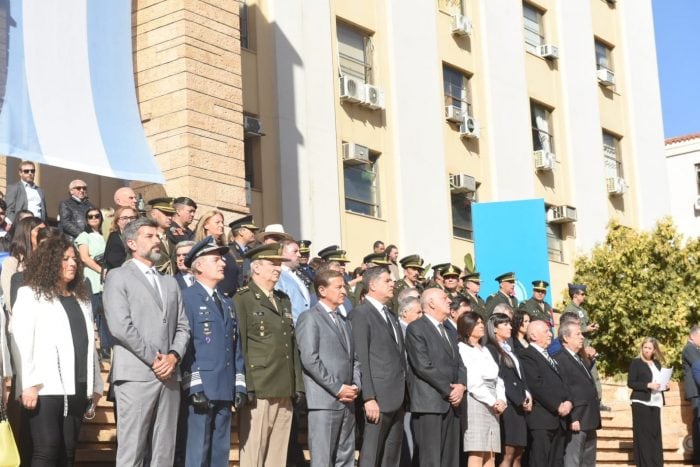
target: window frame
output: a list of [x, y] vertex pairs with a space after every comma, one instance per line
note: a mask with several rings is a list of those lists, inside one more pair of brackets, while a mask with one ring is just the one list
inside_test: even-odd
[[[371, 33], [339, 19], [336, 22], [336, 30], [338, 61], [338, 71], [340, 76], [346, 75], [362, 80], [367, 84], [373, 84], [373, 62], [372, 58], [374, 50]], [[341, 42], [342, 37], [356, 35], [362, 40], [362, 61], [356, 58], [342, 52], [341, 49], [341, 43], [350, 48], [359, 49], [352, 44], [345, 42]], [[362, 73], [352, 69], [362, 67]], [[345, 30], [347, 34], [341, 34], [341, 29]], [[348, 66], [346, 62], [350, 62], [354, 66]]]
[[[538, 47], [546, 43], [544, 25], [544, 19], [545, 11], [532, 4], [527, 2], [523, 2], [523, 27], [524, 41], [526, 50], [534, 54], [538, 54]], [[528, 22], [533, 22], [530, 18], [526, 16], [526, 10], [532, 11], [536, 16], [537, 30], [528, 27]], [[538, 37], [539, 42], [535, 43], [529, 39], [534, 37]]]
[[[605, 168], [606, 178], [620, 177], [624, 179], [624, 174], [622, 157], [621, 144], [622, 138], [618, 135], [604, 129], [602, 131], [603, 148], [603, 153]], [[614, 144], [609, 144], [610, 138]]]
[[240, 45], [242, 49], [251, 50], [250, 37], [250, 30], [249, 23], [250, 17], [248, 13], [248, 7], [247, 0], [239, 0], [239, 23]]
[[[478, 202], [478, 191], [479, 183], [477, 183], [477, 191], [470, 194], [466, 193], [450, 193], [451, 202], [452, 232], [453, 238], [469, 241], [474, 241], [474, 230], [472, 205]], [[455, 221], [460, 220], [456, 215], [455, 208], [455, 201], [462, 201], [465, 203], [464, 208], [465, 209], [464, 224], [459, 224]], [[461, 197], [463, 199], [457, 199], [457, 197]]]
[[[380, 154], [375, 152], [370, 151], [369, 155], [370, 163], [354, 164], [343, 161], [344, 210], [350, 213], [357, 214], [379, 219], [381, 218], [381, 207], [379, 171], [379, 166]], [[370, 196], [370, 200], [363, 200], [348, 195], [348, 174], [354, 172], [366, 172], [371, 178], [368, 188], [364, 188]], [[354, 209], [348, 206], [348, 202], [353, 203], [357, 206], [366, 206], [367, 210]]]
[[[533, 151], [543, 150], [548, 151], [553, 154], [555, 154], [555, 137], [553, 127], [553, 115], [554, 109], [545, 105], [540, 102], [530, 99], [530, 119], [532, 138]], [[544, 112], [544, 116], [547, 124], [547, 129], [540, 128], [537, 123], [537, 116], [535, 111], [540, 109]]]
[[[614, 72], [613, 51], [613, 47], [608, 43], [596, 37], [594, 40], [594, 48], [596, 63], [596, 70], [605, 69]], [[599, 54], [600, 49], [605, 52], [604, 57], [604, 64], [601, 59], [601, 54]]]
[[546, 227], [548, 258], [549, 260], [561, 263], [565, 263], [564, 246], [564, 225], [556, 223], [547, 223]]
[[[443, 64], [443, 93], [445, 106], [449, 106], [458, 107], [456, 104], [460, 104], [459, 108], [463, 115], [467, 115], [473, 118], [473, 109], [471, 87], [471, 76], [465, 72], [448, 64]], [[448, 95], [448, 87], [453, 88], [455, 83], [447, 81], [447, 74], [452, 74], [453, 78], [459, 77], [462, 81], [462, 85], [460, 87], [460, 93], [459, 97], [451, 93]]]

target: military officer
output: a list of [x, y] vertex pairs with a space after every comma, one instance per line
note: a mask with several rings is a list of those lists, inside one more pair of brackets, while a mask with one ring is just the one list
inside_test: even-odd
[[248, 285], [238, 290], [234, 300], [240, 323], [241, 340], [246, 366], [246, 380], [249, 403], [241, 410], [240, 423], [240, 464], [248, 466], [285, 466], [292, 419], [292, 403], [302, 403], [304, 396], [304, 390], [301, 366], [295, 340], [290, 299], [282, 292], [273, 289], [280, 276], [282, 262], [286, 260], [282, 253], [282, 247], [278, 242], [262, 245], [247, 251], [245, 255], [251, 262], [251, 279]]
[[193, 241], [195, 234], [189, 227], [193, 222], [197, 206], [194, 200], [188, 197], [178, 197], [173, 200], [173, 207], [175, 212], [172, 218], [171, 226], [166, 233], [171, 242], [175, 245], [182, 241]]
[[541, 320], [547, 322], [553, 331], [554, 325], [552, 312], [552, 308], [544, 299], [546, 295], [549, 284], [547, 281], [541, 280], [536, 280], [532, 282], [533, 286], [533, 292], [532, 297], [527, 300], [520, 303], [519, 309], [528, 313], [532, 321], [537, 320]]
[[160, 240], [160, 248], [161, 256], [159, 260], [155, 265], [156, 270], [163, 275], [174, 275], [177, 270], [176, 263], [176, 259], [174, 256], [174, 245], [168, 237], [167, 233], [172, 223], [172, 218], [175, 212], [173, 205], [174, 198], [169, 197], [154, 198], [147, 203], [151, 206], [149, 215], [157, 224], [157, 233]]
[[[342, 274], [343, 274], [345, 284], [346, 296], [344, 304], [339, 307], [339, 311], [343, 316], [347, 317], [349, 312], [357, 304], [354, 301], [351, 285], [348, 283], [345, 265], [351, 261], [346, 256], [346, 251], [339, 249], [339, 245], [332, 245], [319, 251], [318, 255], [330, 269], [336, 270]], [[316, 297], [311, 301], [315, 304], [317, 297]]]
[[401, 291], [407, 288], [413, 288], [417, 289], [419, 293], [422, 293], [423, 288], [420, 282], [420, 275], [424, 270], [424, 261], [419, 255], [415, 254], [404, 257], [399, 261], [403, 269], [404, 273], [404, 277], [396, 282], [394, 288], [394, 293], [390, 307], [393, 313], [398, 316], [398, 296]]
[[440, 272], [444, 282], [444, 289], [447, 294], [449, 298], [454, 298], [461, 293], [459, 286], [459, 277], [462, 271], [459, 267], [448, 263], [448, 266], [442, 269]]
[[296, 273], [305, 284], [311, 294], [314, 290], [313, 286], [314, 274], [314, 270], [309, 266], [310, 252], [310, 245], [313, 243], [309, 240], [300, 240], [298, 243], [300, 256], [298, 260], [298, 265], [295, 271]]
[[480, 274], [479, 272], [473, 272], [465, 275], [464, 277], [465, 289], [463, 294], [467, 297], [472, 310], [480, 315], [485, 322], [487, 318], [486, 311], [486, 303], [479, 294], [481, 285]]
[[499, 284], [499, 290], [488, 297], [486, 301], [486, 313], [487, 317], [490, 317], [496, 305], [500, 303], [507, 303], [514, 311], [518, 305], [517, 299], [514, 295], [514, 290], [516, 277], [514, 272], [507, 272], [496, 277], [495, 279]]
[[187, 421], [185, 465], [189, 467], [201, 466], [222, 467], [228, 466], [230, 444], [231, 404], [238, 410], [247, 402], [244, 361], [237, 320], [231, 298], [217, 294], [216, 286], [224, 277], [225, 263], [221, 256], [228, 251], [228, 246], [219, 246], [210, 235], [194, 245], [183, 262], [192, 272], [197, 281], [182, 292], [185, 311], [191, 328], [191, 338], [181, 365], [183, 373], [183, 388], [187, 402]]
[[241, 287], [249, 282], [250, 274], [250, 262], [245, 256], [246, 251], [255, 243], [255, 235], [259, 228], [254, 224], [252, 215], [248, 215], [229, 223], [230, 233], [230, 241], [229, 241], [231, 253], [235, 259], [240, 271], [239, 276], [239, 287]]
[[438, 288], [444, 290], [444, 279], [441, 275], [441, 270], [447, 268], [451, 263], [441, 263], [435, 265], [431, 268], [433, 272], [432, 277], [429, 284], [426, 288]]

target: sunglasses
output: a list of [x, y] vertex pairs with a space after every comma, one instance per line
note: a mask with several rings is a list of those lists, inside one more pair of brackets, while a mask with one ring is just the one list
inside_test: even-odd
[[78, 190], [85, 191], [87, 190], [87, 186], [76, 186], [74, 187], [73, 188], [73, 189]]
[[25, 174], [34, 173], [36, 173], [36, 169], [22, 169], [21, 172]]
[[101, 217], [101, 215], [99, 214], [90, 214], [86, 216], [88, 217], [86, 218], [91, 219], [100, 219]]

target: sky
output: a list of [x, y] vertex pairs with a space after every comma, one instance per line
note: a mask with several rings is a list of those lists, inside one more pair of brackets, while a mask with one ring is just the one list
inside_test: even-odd
[[664, 123], [665, 138], [700, 132], [700, 0], [652, 0], [653, 6], [658, 64]]

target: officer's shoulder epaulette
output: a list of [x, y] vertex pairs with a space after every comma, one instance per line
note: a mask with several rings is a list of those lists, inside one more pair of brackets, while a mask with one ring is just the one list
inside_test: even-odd
[[289, 298], [288, 294], [282, 291], [277, 289], [273, 289], [273, 293], [276, 294], [274, 295], [280, 298]]
[[490, 298], [492, 297], [496, 297], [498, 296], [498, 292], [496, 292], [492, 294], [488, 297]]
[[236, 295], [240, 295], [249, 292], [250, 290], [249, 286], [246, 285], [237, 289]]

